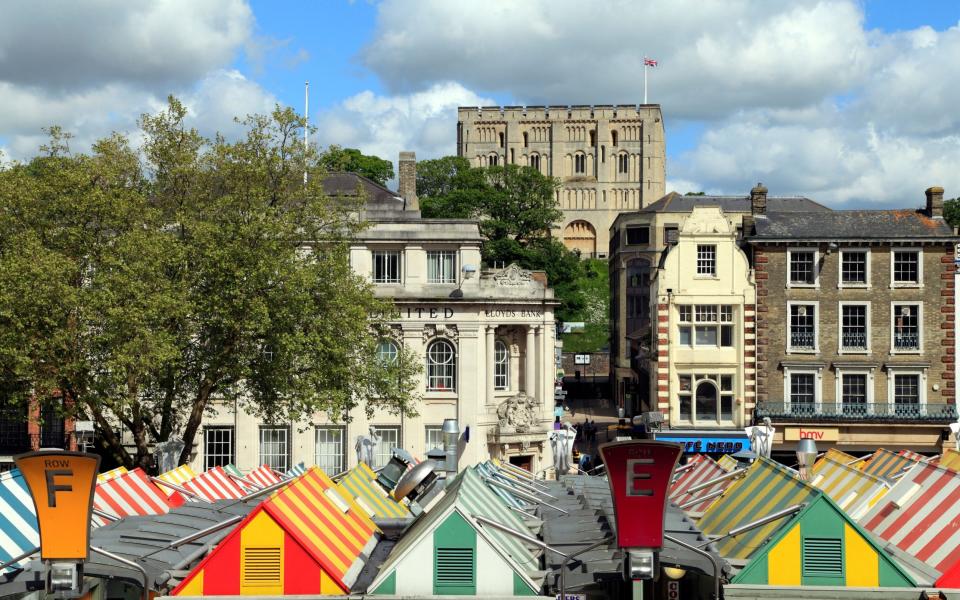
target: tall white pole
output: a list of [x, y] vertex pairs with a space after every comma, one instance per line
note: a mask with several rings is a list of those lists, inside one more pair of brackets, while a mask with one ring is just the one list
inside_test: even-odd
[[644, 59], [644, 103], [646, 106], [647, 102], [647, 62], [645, 57]]
[[[304, 150], [306, 154], [309, 147], [309, 81], [305, 81], [305, 111], [304, 115], [305, 119], [304, 132]], [[307, 184], [307, 171], [305, 167], [304, 178], [304, 184]]]

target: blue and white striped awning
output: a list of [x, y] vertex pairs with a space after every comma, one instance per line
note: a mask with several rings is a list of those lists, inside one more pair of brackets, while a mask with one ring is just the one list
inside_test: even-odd
[[287, 479], [298, 477], [304, 474], [307, 470], [303, 462], [301, 462], [294, 466], [284, 473], [284, 478]]
[[18, 468], [0, 475], [0, 562], [5, 562], [39, 546], [39, 530], [34, 505], [26, 483]]
[[[530, 502], [524, 500], [501, 487], [493, 485], [488, 485], [491, 491], [503, 500], [506, 505], [516, 508], [521, 508], [530, 505]], [[477, 471], [485, 477], [499, 481], [508, 486], [512, 485], [511, 479], [503, 475], [495, 465], [488, 461], [476, 465]]]

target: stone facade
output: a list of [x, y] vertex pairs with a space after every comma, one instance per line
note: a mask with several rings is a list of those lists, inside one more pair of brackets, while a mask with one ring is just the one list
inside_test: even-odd
[[609, 242], [608, 231], [618, 213], [640, 209], [663, 195], [665, 190], [665, 148], [663, 123], [659, 105], [633, 105], [597, 106], [504, 107], [462, 107], [458, 109], [457, 153], [479, 167], [508, 163], [535, 167], [544, 174], [559, 179], [562, 185], [556, 199], [565, 216], [555, 232], [569, 248], [578, 250], [585, 256], [606, 257]]

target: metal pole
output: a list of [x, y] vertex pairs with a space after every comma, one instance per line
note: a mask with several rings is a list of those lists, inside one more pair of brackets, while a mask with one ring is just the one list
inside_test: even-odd
[[96, 508], [92, 509], [93, 514], [107, 520], [111, 522], [115, 522], [121, 519], [119, 517]]
[[664, 539], [703, 556], [707, 557], [712, 563], [714, 570], [714, 600], [719, 600], [720, 596], [720, 586], [721, 568], [719, 560], [715, 555], [700, 548], [687, 543], [668, 535], [664, 535]]
[[155, 477], [150, 477], [151, 481], [159, 485], [167, 487], [187, 496], [209, 504], [210, 501], [187, 489]]
[[541, 504], [565, 514], [569, 514], [569, 511], [539, 499], [537, 497], [527, 493], [505, 485], [489, 477], [485, 477], [486, 482], [490, 484], [504, 489], [513, 494], [538, 504]]
[[758, 527], [791, 515], [805, 508], [807, 503], [800, 503], [786, 508], [756, 520], [730, 530], [728, 533], [715, 539], [709, 541], [701, 546], [705, 546], [709, 544], [728, 537], [734, 537], [740, 534]]
[[90, 546], [90, 550], [94, 552], [133, 568], [137, 570], [142, 574], [143, 580], [143, 591], [142, 596], [143, 600], [149, 600], [149, 575], [143, 566], [130, 560], [124, 558], [106, 550], [94, 546]]
[[39, 547], [27, 551], [22, 554], [12, 558], [5, 562], [0, 565], [0, 571], [4, 570], [12, 565], [17, 563], [24, 559], [25, 559], [40, 551]]
[[503, 532], [554, 553], [562, 557], [568, 556], [536, 538], [517, 531], [511, 528], [505, 526], [497, 522], [481, 516], [474, 516], [473, 519], [482, 524], [488, 525]]
[[566, 567], [570, 560], [580, 555], [590, 551], [602, 545], [611, 543], [616, 539], [613, 537], [607, 537], [586, 547], [572, 554], [566, 556], [560, 566], [560, 596], [561, 600], [565, 600], [565, 573]]
[[533, 486], [505, 476], [498, 473], [492, 475], [497, 478], [498, 481], [502, 481], [510, 485], [526, 491], [532, 494], [542, 495], [554, 500], [559, 500], [559, 498]]
[[684, 491], [684, 494], [691, 494], [704, 489], [711, 487], [717, 483], [746, 473], [749, 469], [743, 468], [729, 472], [717, 477], [691, 487]]
[[705, 495], [688, 501], [678, 506], [681, 510], [684, 510], [707, 500], [715, 498], [723, 494], [725, 490], [720, 489]]

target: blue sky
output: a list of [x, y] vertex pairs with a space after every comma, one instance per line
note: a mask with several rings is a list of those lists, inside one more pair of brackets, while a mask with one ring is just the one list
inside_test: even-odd
[[661, 103], [667, 128], [668, 188], [742, 194], [760, 179], [776, 194], [802, 193], [836, 207], [908, 205], [921, 202], [923, 188], [940, 183], [950, 195], [960, 195], [960, 119], [954, 99], [960, 95], [960, 3], [952, 1], [824, 0], [708, 2], [701, 0], [650, 0], [642, 3], [596, 2], [586, 4], [572, 0], [449, 0], [316, 1], [219, 0], [107, 1], [81, 8], [66, 0], [43, 3], [13, 0], [0, 24], [0, 150], [9, 158], [28, 158], [42, 141], [41, 127], [55, 122], [76, 133], [75, 147], [81, 150], [112, 130], [135, 132], [137, 115], [158, 109], [169, 92], [184, 100], [202, 132], [239, 133], [232, 116], [269, 110], [276, 101], [303, 110], [303, 81], [311, 82], [311, 121], [317, 128], [316, 143], [349, 145], [394, 161], [399, 150], [413, 149], [424, 159], [454, 152], [456, 106], [479, 104], [616, 104], [642, 101], [642, 55], [658, 58], [661, 66], [650, 73], [650, 101]]

